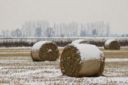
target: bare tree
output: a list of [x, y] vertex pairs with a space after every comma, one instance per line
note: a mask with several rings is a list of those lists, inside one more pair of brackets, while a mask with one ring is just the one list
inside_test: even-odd
[[5, 30], [2, 30], [1, 33], [3, 38], [6, 37], [6, 33], [7, 34]]
[[95, 37], [98, 33], [97, 29], [93, 29], [92, 32], [92, 33]]
[[46, 37], [53, 37], [54, 36], [54, 32], [53, 28], [49, 27], [47, 28], [45, 33]]
[[17, 29], [11, 32], [11, 35], [14, 37], [21, 37], [22, 35], [22, 34], [21, 30], [17, 28]]
[[39, 28], [36, 28], [35, 33], [36, 38], [37, 37], [41, 37], [42, 35], [42, 31], [41, 27], [37, 27]]

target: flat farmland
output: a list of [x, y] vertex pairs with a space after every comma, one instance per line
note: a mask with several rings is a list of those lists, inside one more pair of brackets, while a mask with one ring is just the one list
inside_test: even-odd
[[[34, 62], [31, 58], [30, 54], [31, 50], [31, 47], [12, 47], [10, 48], [0, 48], [0, 85], [128, 85], [128, 48], [126, 47], [121, 48], [121, 50], [105, 50], [101, 47], [100, 49], [104, 52], [106, 58], [105, 63], [105, 69], [103, 75], [104, 76], [94, 77], [80, 77], [82, 78], [69, 77], [61, 74], [61, 72], [59, 64], [59, 60], [51, 62], [46, 61], [42, 62]], [[60, 49], [59, 47], [60, 53], [60, 55], [63, 50], [62, 46]]]

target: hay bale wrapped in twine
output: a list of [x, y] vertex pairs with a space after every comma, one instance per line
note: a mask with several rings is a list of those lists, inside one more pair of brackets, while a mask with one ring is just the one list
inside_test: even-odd
[[71, 76], [74, 77], [92, 76], [97, 76], [102, 75], [104, 69], [105, 59], [103, 52], [100, 51], [95, 45], [85, 44], [71, 44], [67, 46], [66, 46], [63, 51], [61, 56], [60, 61], [61, 72], [65, 75]]
[[58, 57], [59, 59], [59, 52], [58, 48], [56, 44], [50, 41], [40, 41], [36, 43], [35, 43], [32, 48], [31, 52], [31, 56], [33, 60], [38, 61], [44, 61], [46, 60], [51, 61], [55, 61]]
[[118, 41], [115, 39], [108, 39], [110, 40], [106, 40], [104, 45], [104, 49], [115, 50], [119, 50], [120, 49], [120, 45]]

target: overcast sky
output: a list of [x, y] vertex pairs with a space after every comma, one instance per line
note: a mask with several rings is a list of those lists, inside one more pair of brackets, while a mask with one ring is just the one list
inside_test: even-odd
[[0, 30], [4, 29], [8, 29], [11, 30], [21, 26], [25, 21], [30, 21], [30, 20], [34, 21], [41, 20], [47, 20], [50, 22], [58, 22], [56, 23], [65, 22], [70, 22], [74, 21], [82, 23], [91, 22], [103, 21], [111, 23], [110, 24], [111, 30], [112, 32], [121, 33], [128, 33], [128, 0], [0, 0]]

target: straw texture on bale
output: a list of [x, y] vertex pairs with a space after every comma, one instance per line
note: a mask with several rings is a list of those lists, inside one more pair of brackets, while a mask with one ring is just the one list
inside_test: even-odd
[[77, 77], [92, 76], [97, 76], [102, 75], [103, 71], [104, 71], [105, 59], [103, 52], [100, 51], [96, 46], [88, 44], [71, 44], [67, 46], [66, 46], [63, 51], [61, 56], [60, 61], [61, 72], [65, 75], [67, 75], [73, 77]]
[[38, 41], [40, 42], [35, 43], [32, 48], [31, 52], [31, 56], [33, 60], [38, 61], [45, 61], [46, 60], [51, 61], [55, 61], [59, 56], [59, 52], [58, 48], [55, 43], [54, 43], [50, 41]]
[[106, 40], [104, 45], [104, 49], [115, 50], [119, 50], [120, 49], [120, 45], [118, 41], [114, 39], [108, 39], [110, 40]]

